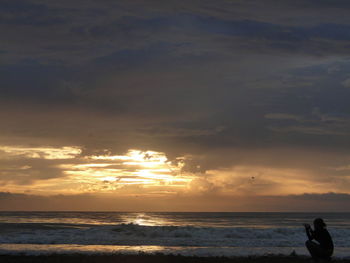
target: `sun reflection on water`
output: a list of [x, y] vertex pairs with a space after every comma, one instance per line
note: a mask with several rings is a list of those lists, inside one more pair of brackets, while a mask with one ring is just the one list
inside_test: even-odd
[[137, 213], [133, 214], [128, 214], [129, 218], [124, 218], [125, 221], [129, 223], [144, 226], [160, 226], [169, 225], [170, 222], [167, 221], [166, 218], [161, 218], [155, 215], [153, 215], [149, 213]]

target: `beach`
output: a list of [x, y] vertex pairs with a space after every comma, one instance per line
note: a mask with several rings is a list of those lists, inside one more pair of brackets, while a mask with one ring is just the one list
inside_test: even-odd
[[[223, 257], [227, 260], [244, 260], [253, 259], [263, 263], [264, 257], [277, 257], [284, 262], [289, 262], [291, 254], [298, 262], [310, 257], [304, 245], [306, 238], [302, 223], [311, 222], [316, 215], [311, 213], [141, 213], [97, 212], [0, 212], [0, 254], [3, 260], [32, 260], [36, 262], [46, 257], [48, 261], [57, 262], [82, 258], [93, 258], [97, 261], [103, 257], [109, 260], [116, 260], [125, 256], [131, 262], [143, 261], [152, 258], [157, 261], [168, 260], [180, 260], [172, 255], [182, 256], [181, 260], [187, 260], [193, 262], [202, 257], [205, 263]], [[320, 215], [326, 219], [335, 244], [334, 258], [338, 260], [349, 259], [350, 230], [348, 213], [325, 213]]]
[[[5, 263], [27, 263], [31, 262], [44, 263], [58, 263], [62, 262], [67, 263], [83, 262], [88, 263], [142, 263], [213, 263], [288, 263], [308, 263], [312, 262], [309, 257], [291, 256], [269, 256], [253, 257], [255, 256], [247, 257], [189, 257], [173, 255], [161, 255], [163, 254], [149, 255], [142, 254], [136, 255], [83, 255], [77, 254], [75, 255], [51, 255], [33, 256], [11, 255], [4, 255], [0, 256], [0, 262]], [[345, 263], [350, 261], [349, 259], [336, 259], [331, 262]]]

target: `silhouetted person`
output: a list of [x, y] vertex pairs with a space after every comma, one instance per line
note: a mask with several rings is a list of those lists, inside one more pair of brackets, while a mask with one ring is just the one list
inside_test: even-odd
[[[308, 238], [305, 244], [311, 255], [315, 262], [322, 260], [330, 261], [333, 251], [334, 247], [332, 239], [329, 233], [326, 228], [326, 224], [324, 222], [322, 218], [316, 218], [313, 223], [314, 225], [314, 231], [309, 224], [304, 224], [306, 233]], [[317, 242], [312, 241], [314, 238]]]

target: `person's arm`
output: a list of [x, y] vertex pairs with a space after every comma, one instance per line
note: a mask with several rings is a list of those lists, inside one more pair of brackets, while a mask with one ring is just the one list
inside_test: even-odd
[[314, 239], [314, 237], [313, 232], [314, 232], [309, 224], [304, 224], [305, 229], [307, 236], [310, 241], [313, 239]]

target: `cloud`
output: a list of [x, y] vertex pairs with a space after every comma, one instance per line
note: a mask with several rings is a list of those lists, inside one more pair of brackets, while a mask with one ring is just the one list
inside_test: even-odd
[[81, 150], [73, 147], [63, 147], [62, 149], [52, 148], [36, 148], [14, 147], [7, 146], [2, 148], [4, 152], [0, 159], [0, 188], [20, 192], [30, 189], [35, 193], [47, 194], [62, 193], [117, 193], [121, 195], [132, 194], [134, 190], [127, 187], [133, 185], [138, 186], [137, 193], [146, 195], [166, 189], [174, 191], [176, 189], [180, 191], [185, 191], [186, 187], [194, 177], [192, 174], [182, 174], [181, 169], [183, 167], [184, 157], [178, 157], [173, 161], [169, 161], [163, 152], [143, 151], [132, 149], [123, 155], [112, 155], [108, 151], [104, 151], [102, 155], [88, 155], [80, 156]]
[[27, 158], [53, 159], [71, 159], [77, 157], [83, 151], [79, 147], [75, 147], [67, 146], [59, 148], [47, 147], [32, 147], [10, 146], [0, 146], [0, 151], [1, 151], [12, 157], [16, 157], [17, 156]]
[[[31, 1], [16, 1], [2, 5], [3, 19], [2, 34], [7, 40], [3, 45], [7, 53], [3, 61], [18, 61], [35, 58], [42, 62], [85, 65], [98, 57], [103, 57], [129, 49], [144, 49], [157, 43], [188, 44], [189, 47], [176, 48], [178, 52], [190, 51], [190, 53], [211, 52], [225, 56], [232, 54], [233, 48], [246, 52], [288, 54], [296, 54], [318, 56], [331, 56], [335, 54], [348, 54], [347, 44], [348, 40], [349, 22], [345, 17], [341, 20], [339, 13], [346, 13], [345, 3], [333, 4], [335, 8], [331, 13], [319, 4], [314, 4], [313, 8], [285, 1], [277, 8], [273, 2], [267, 2], [264, 6], [257, 2], [249, 3], [239, 2], [233, 4], [223, 0], [219, 5], [191, 3], [180, 3], [171, 1], [167, 7], [156, 2], [146, 4], [140, 1], [137, 6], [126, 1], [104, 4], [77, 1], [73, 3], [64, 0], [59, 4], [33, 0]], [[26, 46], [21, 45], [13, 29], [26, 38]], [[281, 15], [271, 12], [271, 4]], [[53, 33], [51, 27], [56, 28]]]
[[347, 88], [349, 88], [350, 86], [350, 78], [345, 80], [342, 82], [342, 85]]
[[15, 1], [5, 2], [0, 4], [1, 15], [0, 24], [10, 25], [41, 26], [51, 26], [66, 22], [61, 17], [55, 16], [56, 10], [51, 9], [47, 6], [43, 4], [38, 4], [28, 1], [13, 0]]
[[170, 196], [161, 199], [156, 197], [147, 197], [140, 198], [136, 196], [128, 197], [103, 196], [89, 195], [65, 195], [39, 196], [27, 194], [17, 194], [6, 192], [0, 192], [0, 210], [5, 211], [13, 210], [24, 211], [64, 211], [68, 210], [83, 211], [169, 211], [170, 206], [172, 211], [238, 211], [247, 212], [251, 211], [270, 212], [280, 211], [311, 212], [348, 212], [350, 198], [348, 194], [325, 193], [316, 195], [312, 194], [308, 194], [289, 196], [252, 196], [243, 198], [240, 196], [223, 196], [211, 195], [206, 198], [202, 196]]
[[306, 134], [315, 135], [337, 135], [346, 136], [350, 134], [347, 132], [343, 132], [326, 128], [324, 127], [296, 126], [289, 126], [291, 127], [286, 127], [282, 128], [272, 127], [271, 130], [278, 132], [294, 132]]
[[310, 200], [329, 201], [344, 201], [349, 202], [350, 200], [350, 194], [338, 193], [328, 192], [330, 193], [318, 194], [307, 193], [300, 195], [294, 195], [290, 196], [299, 199]]
[[[141, 186], [122, 185], [123, 180], [137, 179], [134, 173], [141, 169], [140, 165], [127, 164], [118, 159], [132, 149], [162, 153], [174, 167], [182, 162], [181, 172], [189, 176], [186, 180], [193, 180], [192, 189], [205, 195], [227, 192], [245, 194], [257, 192], [264, 195], [269, 191], [288, 191], [281, 187], [282, 178], [299, 178], [298, 173], [302, 173], [306, 182], [313, 183], [316, 192], [325, 191], [346, 192], [346, 171], [331, 170], [326, 167], [346, 167], [349, 163], [345, 156], [350, 144], [348, 138], [350, 112], [348, 102], [350, 92], [347, 88], [350, 20], [347, 16], [349, 5], [346, 1], [283, 1], [277, 5], [274, 1], [227, 1], [209, 2], [168, 1], [166, 5], [156, 1], [124, 1], [99, 3], [92, 1], [55, 1], [30, 0], [1, 3], [0, 33], [2, 37], [0, 71], [0, 116], [1, 122], [0, 143], [9, 147], [0, 151], [6, 160], [0, 160], [2, 186], [21, 192], [31, 187], [41, 193], [56, 192], [59, 181], [68, 192], [122, 191], [123, 195], [131, 192], [158, 193], [162, 190], [173, 193], [191, 191], [191, 187], [184, 189], [174, 184], [188, 185], [178, 178], [171, 184], [146, 190]], [[95, 178], [92, 183], [81, 177], [83, 184], [73, 179], [83, 172], [89, 178]], [[110, 169], [107, 180], [95, 175]], [[251, 184], [251, 174], [259, 180]], [[139, 174], [139, 179], [144, 180], [147, 176]]]
[[268, 119], [286, 120], [293, 120], [297, 121], [301, 119], [300, 117], [292, 114], [280, 113], [268, 113], [270, 114], [266, 114], [264, 117]]
[[342, 136], [348, 136], [348, 128], [350, 124], [349, 118], [341, 114], [327, 113], [322, 113], [318, 107], [314, 107], [310, 113], [304, 116], [300, 116], [291, 114], [270, 113], [265, 115], [264, 117], [273, 121], [274, 121], [274, 125], [268, 128], [275, 132], [295, 133], [299, 133], [316, 135], [323, 136], [321, 135]]

